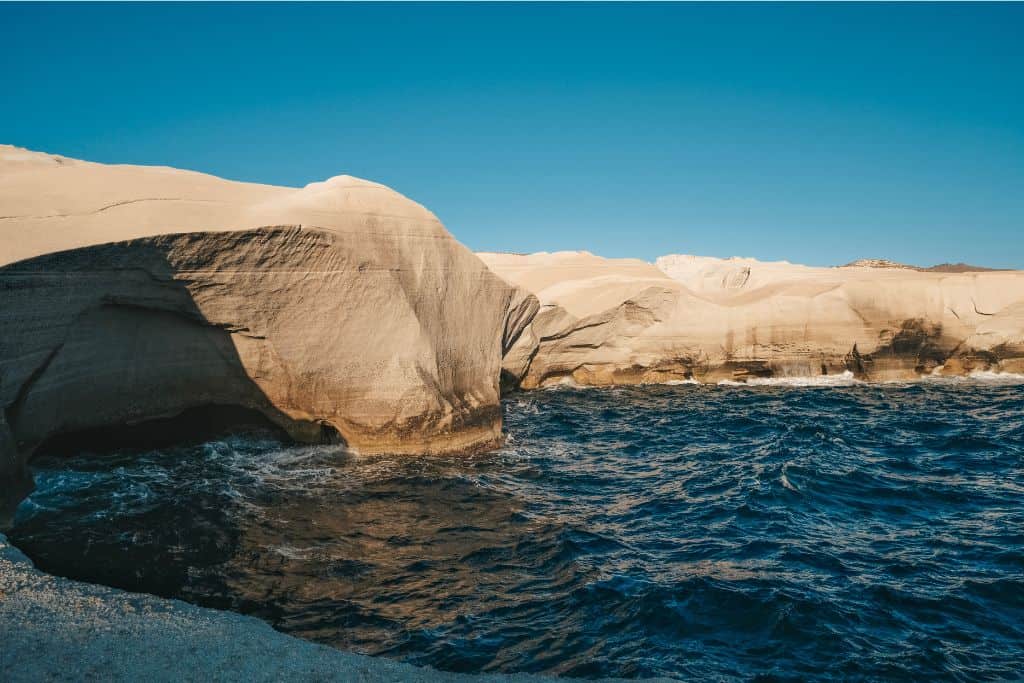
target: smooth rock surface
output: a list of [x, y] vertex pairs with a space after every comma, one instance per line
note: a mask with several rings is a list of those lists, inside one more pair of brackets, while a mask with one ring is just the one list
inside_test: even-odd
[[39, 445], [62, 435], [170, 417], [208, 406], [235, 406], [255, 411], [303, 442], [340, 439], [361, 452], [423, 453], [469, 451], [491, 447], [501, 439], [499, 380], [502, 352], [529, 316], [529, 298], [495, 276], [422, 206], [379, 184], [343, 175], [297, 189], [233, 182], [198, 173], [158, 167], [108, 166], [0, 145], [0, 433], [0, 499], [26, 481], [25, 463]]
[[659, 258], [656, 265], [633, 259], [605, 259], [582, 251], [524, 255], [479, 253], [495, 273], [539, 297], [540, 311], [505, 357], [504, 372], [526, 389], [561, 382], [596, 385], [683, 381], [741, 381], [754, 377], [807, 377], [850, 374], [869, 381], [908, 379], [927, 373], [966, 374], [974, 371], [1019, 372], [1024, 368], [1024, 271], [946, 272], [894, 267], [817, 268], [779, 262], [672, 255]]

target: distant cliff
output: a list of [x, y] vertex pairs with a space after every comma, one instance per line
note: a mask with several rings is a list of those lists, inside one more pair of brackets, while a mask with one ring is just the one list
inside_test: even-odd
[[815, 268], [788, 263], [675, 255], [658, 258], [656, 265], [632, 259], [606, 259], [584, 252], [524, 255], [480, 253], [494, 272], [539, 297], [540, 311], [504, 359], [505, 375], [525, 389], [565, 381], [594, 385], [653, 382], [743, 380], [753, 377], [836, 375], [846, 373], [871, 381], [911, 378], [930, 373], [963, 374], [978, 370], [1017, 372], [1024, 370], [1024, 271], [948, 272], [943, 268], [928, 270], [873, 263], [834, 268]]
[[971, 272], [993, 272], [1003, 270], [999, 269], [972, 265], [961, 262], [955, 263], [944, 263], [928, 267], [922, 267], [904, 264], [884, 259], [859, 259], [839, 267], [846, 268], [860, 268], [864, 267], [877, 268], [893, 268], [914, 270], [924, 272], [962, 273]]

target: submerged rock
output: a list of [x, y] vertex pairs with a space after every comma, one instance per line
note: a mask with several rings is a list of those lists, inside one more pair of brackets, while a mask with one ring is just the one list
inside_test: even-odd
[[496, 276], [450, 235], [430, 211], [382, 185], [343, 175], [298, 189], [233, 182], [198, 173], [166, 168], [93, 164], [3, 146], [0, 157], [0, 482], [23, 480], [26, 461], [44, 443], [62, 435], [169, 417], [206, 406], [231, 406], [254, 410], [301, 441], [341, 440], [363, 452], [425, 453], [466, 451], [491, 447], [500, 440], [499, 378], [503, 344], [511, 344], [529, 316], [529, 298]]
[[1021, 372], [1024, 368], [1024, 271], [1001, 271], [953, 273], [867, 265], [817, 269], [783, 262], [666, 255], [654, 265], [633, 259], [605, 259], [582, 251], [525, 255], [482, 253], [481, 258], [499, 275], [539, 297], [540, 311], [505, 358], [504, 371], [525, 389], [561, 382], [597, 385], [691, 381], [714, 382], [761, 378], [852, 374], [861, 379], [876, 381], [912, 378], [929, 373], [964, 374], [976, 371]]

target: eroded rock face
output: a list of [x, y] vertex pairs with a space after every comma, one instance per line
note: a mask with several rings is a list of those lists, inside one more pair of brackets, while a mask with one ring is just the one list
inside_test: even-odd
[[226, 405], [254, 409], [301, 441], [341, 439], [362, 452], [430, 453], [466, 451], [494, 446], [500, 438], [499, 375], [503, 344], [512, 344], [530, 316], [530, 297], [495, 276], [424, 208], [381, 185], [343, 176], [297, 189], [235, 183], [200, 174], [161, 168], [99, 165], [0, 146], [0, 466], [0, 488], [24, 479], [24, 465], [41, 443], [62, 434], [171, 416], [195, 407]]
[[810, 376], [850, 372], [863, 379], [879, 381], [910, 378], [933, 372], [962, 374], [977, 370], [1017, 372], [1024, 370], [1024, 271], [950, 273], [875, 267], [814, 268], [782, 262], [679, 256], [660, 257], [655, 265], [631, 259], [605, 259], [583, 252], [525, 255], [479, 254], [496, 273], [539, 297], [540, 311], [505, 358], [504, 371], [525, 389], [565, 381], [595, 385], [696, 380], [706, 382], [777, 376]]

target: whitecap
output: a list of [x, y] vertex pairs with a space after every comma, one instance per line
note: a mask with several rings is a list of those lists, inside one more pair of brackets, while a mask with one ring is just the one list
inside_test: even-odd
[[745, 381], [723, 380], [718, 382], [718, 386], [776, 386], [799, 387], [821, 387], [852, 386], [861, 383], [850, 370], [836, 375], [762, 377], [756, 377], [750, 378]]
[[606, 387], [578, 383], [571, 375], [566, 375], [554, 381], [550, 381], [546, 380], [541, 384], [540, 389], [548, 391], [569, 390], [580, 390], [584, 389], [589, 390], [604, 388]]
[[972, 371], [966, 375], [941, 375], [936, 372], [941, 370], [941, 366], [930, 374], [921, 377], [920, 381], [931, 383], [944, 383], [948, 384], [969, 383], [1014, 384], [1024, 383], [1024, 374], [986, 370], [978, 370]]
[[270, 546], [269, 550], [287, 559], [294, 560], [304, 560], [310, 558], [317, 548], [313, 547], [299, 547], [283, 544], [282, 545]]
[[993, 371], [984, 370], [986, 371], [974, 371], [969, 373], [968, 378], [975, 381], [1005, 383], [1009, 383], [1013, 384], [1020, 383], [1024, 383], [1024, 374]]

